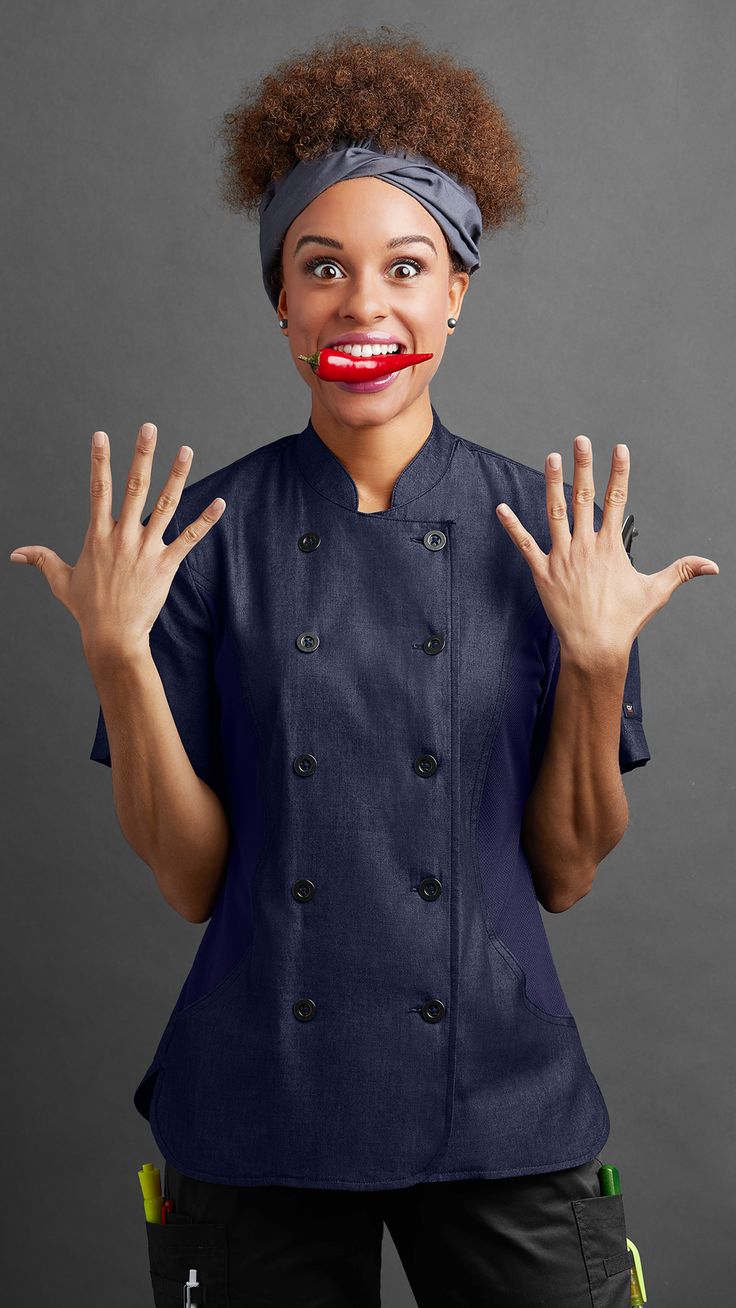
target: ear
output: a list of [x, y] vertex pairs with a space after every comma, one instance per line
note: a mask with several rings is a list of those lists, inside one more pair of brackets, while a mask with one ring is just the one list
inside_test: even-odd
[[470, 277], [467, 272], [451, 272], [449, 280], [449, 293], [448, 302], [449, 306], [448, 313], [454, 317], [458, 318], [461, 305], [469, 285]]

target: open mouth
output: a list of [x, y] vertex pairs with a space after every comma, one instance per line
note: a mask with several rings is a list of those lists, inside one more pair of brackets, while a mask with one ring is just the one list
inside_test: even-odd
[[386, 347], [386, 352], [355, 355], [338, 345], [321, 347], [311, 354], [298, 354], [298, 359], [308, 364], [314, 373], [321, 381], [357, 383], [359, 377], [366, 388], [390, 384], [398, 374], [432, 358], [433, 352], [416, 353], [401, 342], [390, 342], [396, 347], [389, 352], [389, 342], [380, 342]]

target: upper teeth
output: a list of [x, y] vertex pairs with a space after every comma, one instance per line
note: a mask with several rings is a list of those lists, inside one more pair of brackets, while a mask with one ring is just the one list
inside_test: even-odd
[[368, 357], [374, 354], [382, 354], [398, 352], [401, 348], [399, 344], [395, 343], [364, 343], [352, 343], [350, 344], [342, 344], [331, 347], [342, 352], [346, 352], [358, 357]]

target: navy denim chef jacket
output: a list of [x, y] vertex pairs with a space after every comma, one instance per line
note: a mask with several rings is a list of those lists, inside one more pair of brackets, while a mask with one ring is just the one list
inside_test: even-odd
[[[610, 1133], [608, 1112], [556, 973], [520, 832], [524, 806], [544, 753], [559, 668], [559, 644], [526, 563], [495, 514], [495, 505], [506, 500], [546, 552], [550, 547], [543, 472], [450, 433], [432, 405], [433, 430], [396, 482], [387, 511], [361, 513], [355, 483], [312, 426], [273, 441], [186, 487], [163, 539], [168, 543], [219, 494], [228, 502], [222, 518], [181, 564], [151, 635], [151, 647], [182, 742], [197, 774], [221, 796], [232, 827], [226, 875], [177, 1002], [133, 1101], [167, 1160], [189, 1176], [216, 1183], [370, 1190], [441, 1180], [534, 1173], [575, 1166], [596, 1156]], [[622, 773], [650, 759], [642, 724], [637, 642], [633, 643], [622, 705], [619, 760]], [[111, 763], [102, 712], [91, 758]], [[572, 487], [564, 483], [571, 528]]]

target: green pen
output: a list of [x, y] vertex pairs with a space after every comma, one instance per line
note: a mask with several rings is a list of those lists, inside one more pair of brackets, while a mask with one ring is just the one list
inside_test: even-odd
[[[640, 1256], [637, 1248], [627, 1236], [627, 1248], [631, 1251], [634, 1262], [630, 1269], [631, 1285], [631, 1293], [630, 1302], [631, 1308], [638, 1308], [646, 1302], [646, 1293]], [[598, 1175], [601, 1195], [610, 1195], [621, 1194], [619, 1171], [614, 1165], [602, 1165], [598, 1170]]]

